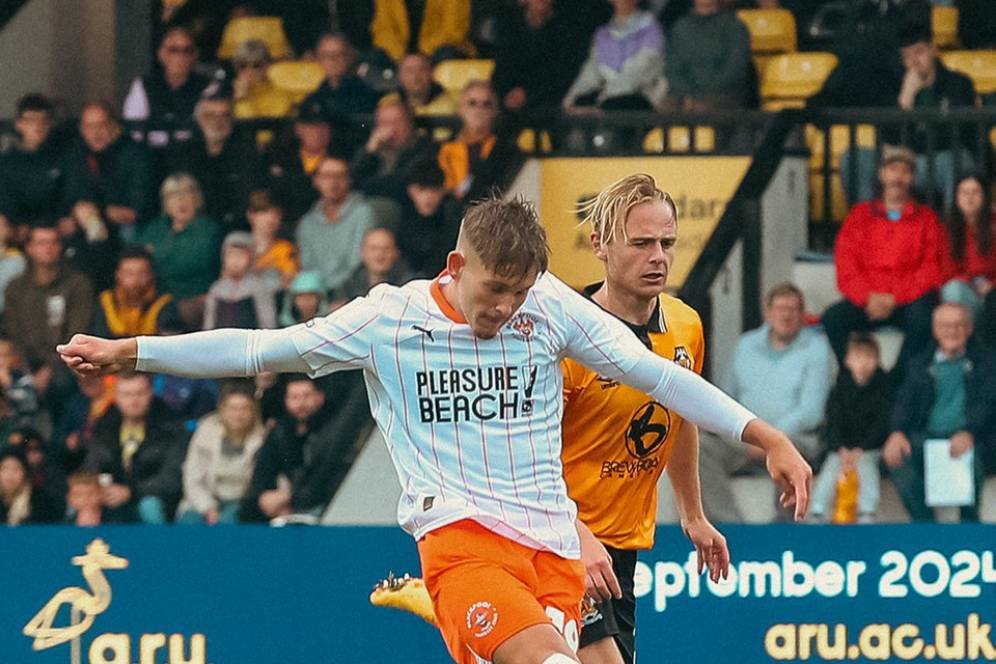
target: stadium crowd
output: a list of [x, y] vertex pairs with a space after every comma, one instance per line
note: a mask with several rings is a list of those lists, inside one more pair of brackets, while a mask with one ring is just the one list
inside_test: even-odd
[[[587, 0], [568, 10], [552, 0], [493, 2], [450, 1], [339, 3], [339, 15], [285, 22], [293, 49], [320, 65], [323, 80], [302, 100], [271, 82], [265, 71], [277, 59], [263, 40], [243, 41], [226, 61], [199, 62], [201, 53], [215, 53], [222, 32], [191, 18], [204, 3], [163, 2], [164, 21], [152, 71], [133, 82], [120, 109], [98, 99], [84, 104], [73, 121], [57, 122], [54, 104], [42, 94], [27, 94], [17, 104], [14, 141], [0, 158], [0, 523], [233, 523], [319, 516], [342, 481], [370, 426], [362, 378], [350, 372], [314, 382], [301, 375], [218, 382], [129, 373], [103, 379], [76, 379], [57, 358], [54, 347], [79, 331], [114, 337], [232, 327], [277, 328], [322, 315], [382, 284], [438, 275], [455, 241], [464, 205], [508, 184], [521, 162], [515, 135], [527, 113], [598, 114], [615, 110], [700, 111], [757, 106], [758, 80], [746, 27], [723, 1]], [[996, 219], [984, 163], [941, 157], [925, 181], [922, 145], [915, 134], [906, 146], [847, 156], [859, 160], [860, 187], [838, 237], [835, 258], [842, 301], [826, 311], [819, 325], [808, 325], [803, 292], [786, 282], [766, 294], [764, 326], [741, 337], [732, 366], [718, 368], [722, 388], [788, 434], [820, 473], [816, 483], [813, 518], [832, 521], [836, 494], [850, 468], [859, 474], [858, 519], [874, 521], [881, 468], [893, 482], [914, 521], [934, 518], [924, 502], [923, 440], [949, 437], [954, 457], [975, 448], [977, 487], [996, 470], [996, 367], [989, 348], [996, 344]], [[927, 1], [872, 4], [878, 37], [857, 43], [842, 30], [838, 72], [810, 103], [824, 106], [947, 107], [980, 103], [969, 78], [945, 68], [932, 45]], [[756, 449], [702, 435], [702, 472], [705, 509], [717, 522], [742, 520], [729, 489], [731, 476], [764, 468]], [[495, 59], [491, 80], [471, 79], [454, 95], [432, 80], [439, 63], [479, 54]], [[906, 335], [897, 365], [886, 372], [872, 328], [898, 326]], [[457, 116], [456, 130], [446, 137], [419, 129], [420, 116]], [[215, 3], [229, 19], [281, 9], [262, 3]], [[939, 211], [917, 201], [932, 186], [949, 205]], [[993, 46], [966, 27], [965, 44]], [[287, 118], [260, 129], [258, 118]], [[758, 0], [756, 7], [778, 7], [778, 0]], [[978, 171], [955, 173], [955, 163]]]

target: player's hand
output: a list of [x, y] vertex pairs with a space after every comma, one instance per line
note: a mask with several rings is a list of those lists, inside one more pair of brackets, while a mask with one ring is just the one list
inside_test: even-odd
[[585, 567], [585, 591], [588, 596], [599, 602], [622, 597], [622, 592], [613, 569], [612, 560], [606, 549], [583, 523], [578, 520], [577, 527], [581, 543], [581, 561]]
[[809, 505], [812, 480], [812, 469], [786, 435], [760, 419], [754, 419], [748, 424], [743, 433], [743, 441], [764, 449], [766, 453], [766, 467], [773, 480], [781, 491], [779, 501], [782, 507], [795, 506], [794, 518], [798, 522], [805, 518]]
[[911, 446], [909, 441], [903, 432], [898, 431], [892, 433], [886, 441], [883, 447], [882, 457], [888, 467], [893, 468], [897, 468], [903, 464], [905, 458], [911, 454]]
[[134, 369], [137, 344], [134, 339], [111, 340], [83, 334], [75, 334], [68, 344], [58, 345], [56, 349], [64, 363], [78, 375], [82, 377], [114, 373], [127, 369]]
[[686, 535], [696, 548], [698, 563], [697, 570], [700, 575], [706, 567], [709, 571], [709, 578], [714, 582], [728, 578], [730, 562], [730, 554], [726, 539], [706, 518], [700, 517], [681, 524]]
[[803, 521], [808, 510], [812, 480], [812, 469], [792, 443], [786, 438], [785, 443], [767, 452], [767, 467], [770, 475], [782, 492], [779, 499], [781, 506], [785, 508], [795, 506], [794, 520], [798, 522]]

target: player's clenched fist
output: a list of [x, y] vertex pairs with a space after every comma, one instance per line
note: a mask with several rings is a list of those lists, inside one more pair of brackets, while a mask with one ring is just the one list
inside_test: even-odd
[[81, 376], [110, 374], [129, 369], [134, 369], [137, 352], [137, 344], [134, 338], [113, 340], [82, 334], [75, 334], [68, 343], [57, 346], [57, 352], [68, 367]]

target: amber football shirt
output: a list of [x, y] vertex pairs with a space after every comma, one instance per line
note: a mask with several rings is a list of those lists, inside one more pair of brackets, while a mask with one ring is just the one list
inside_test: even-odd
[[[683, 419], [644, 393], [590, 370], [570, 358], [563, 362], [565, 410], [562, 426], [562, 459], [569, 496], [577, 503], [579, 517], [603, 543], [621, 549], [643, 549], [652, 547], [656, 517], [658, 481], [671, 454]], [[696, 312], [677, 298], [662, 294], [647, 326], [637, 326], [627, 323], [629, 330], [657, 355], [700, 373], [703, 365], [704, 341], [701, 320]], [[587, 287], [585, 293], [590, 297], [602, 284]]]

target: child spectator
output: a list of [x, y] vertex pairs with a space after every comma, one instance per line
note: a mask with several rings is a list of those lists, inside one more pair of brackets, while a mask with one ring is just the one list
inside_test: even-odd
[[67, 504], [68, 502], [67, 523], [83, 527], [92, 527], [102, 525], [105, 521], [105, 516], [102, 504], [102, 488], [97, 474], [90, 472], [76, 472], [68, 478]]
[[27, 423], [37, 411], [38, 402], [31, 374], [25, 371], [20, 355], [13, 342], [5, 338], [0, 338], [0, 417], [6, 425], [20, 426]]
[[283, 211], [267, 190], [259, 190], [250, 195], [247, 215], [255, 245], [255, 270], [265, 277], [275, 276], [274, 281], [282, 288], [286, 288], [300, 269], [297, 248], [292, 242], [279, 236], [283, 219]]
[[329, 311], [329, 304], [320, 273], [313, 271], [302, 271], [295, 278], [287, 292], [280, 315], [280, 326], [287, 326], [310, 320]]
[[879, 501], [879, 462], [882, 446], [889, 433], [889, 423], [894, 391], [892, 382], [882, 369], [878, 343], [870, 333], [853, 333], [848, 341], [843, 367], [827, 401], [825, 441], [830, 451], [815, 482], [811, 507], [813, 519], [824, 520], [832, 509], [839, 475], [853, 465], [858, 474], [858, 523], [869, 523], [874, 520]]
[[184, 499], [180, 504], [178, 522], [188, 524], [235, 523], [244, 496], [252, 476], [257, 454], [265, 439], [266, 431], [260, 417], [259, 406], [254, 397], [251, 385], [232, 382], [222, 387], [217, 411], [201, 420], [190, 442], [183, 468]]
[[0, 450], [0, 524], [15, 526], [31, 523], [42, 523], [51, 522], [56, 519], [55, 511], [49, 502], [45, 493], [33, 489], [25, 453], [20, 447], [6, 446]]
[[276, 328], [275, 296], [273, 287], [254, 270], [255, 254], [255, 240], [250, 233], [239, 231], [228, 234], [222, 245], [222, 263], [221, 276], [211, 287], [207, 296], [204, 319], [204, 329], [227, 328]]

